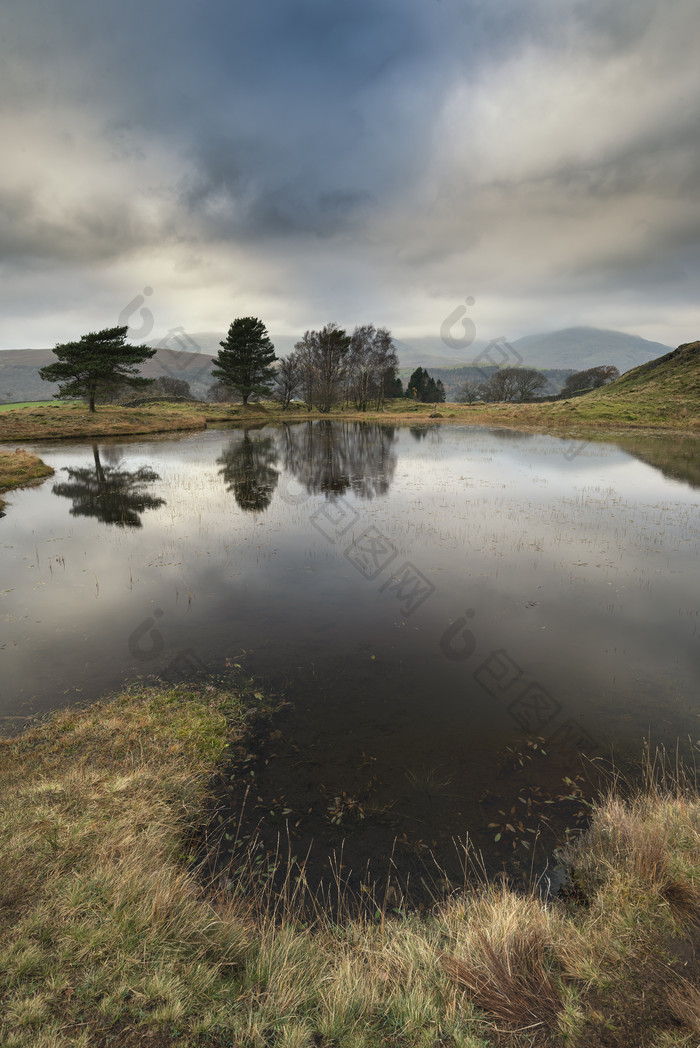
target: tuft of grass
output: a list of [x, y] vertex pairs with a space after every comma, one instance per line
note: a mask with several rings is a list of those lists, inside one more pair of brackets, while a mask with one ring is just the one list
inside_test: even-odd
[[671, 1007], [677, 1019], [685, 1028], [689, 1029], [695, 1034], [700, 1034], [700, 989], [692, 985], [688, 985], [674, 992], [671, 999]]
[[209, 884], [193, 851], [213, 775], [228, 747], [243, 735], [250, 702], [234, 692], [203, 685], [198, 688], [133, 688], [114, 700], [82, 710], [66, 710], [0, 745], [0, 1044], [21, 1048], [103, 1045], [262, 1048], [277, 1046], [384, 1048], [509, 1045], [682, 1045], [697, 1033], [700, 978], [676, 949], [697, 922], [700, 884], [700, 800], [692, 787], [654, 786], [624, 801], [613, 794], [600, 798], [587, 831], [563, 856], [576, 889], [569, 901], [513, 892], [503, 885], [474, 884], [428, 912], [388, 911], [378, 900], [375, 917], [334, 919], [320, 907], [298, 906], [304, 895], [304, 870], [281, 890], [249, 880], [244, 856]]
[[484, 911], [482, 921], [472, 921], [468, 935], [462, 947], [465, 959], [444, 954], [441, 958], [443, 967], [451, 979], [467, 993], [472, 1003], [498, 1020], [519, 1026], [551, 1028], [562, 1008], [562, 994], [558, 979], [551, 965], [550, 930], [545, 911], [531, 899], [522, 899], [502, 891], [481, 901]]
[[[44, 463], [40, 458], [21, 449], [17, 449], [11, 453], [0, 450], [0, 492], [28, 485], [55, 473], [53, 468]], [[2, 510], [4, 503], [0, 496], [0, 510]]]

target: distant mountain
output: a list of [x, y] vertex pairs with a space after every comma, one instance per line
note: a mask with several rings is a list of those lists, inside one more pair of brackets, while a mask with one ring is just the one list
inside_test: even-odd
[[622, 373], [669, 351], [671, 347], [620, 332], [589, 327], [574, 327], [558, 331], [527, 336], [514, 340], [501, 338], [490, 341], [478, 340], [463, 349], [451, 350], [443, 344], [440, 338], [408, 338], [394, 341], [402, 367], [444, 367], [453, 368], [476, 364], [518, 365], [546, 369], [584, 370], [597, 365], [612, 364]]
[[[456, 368], [472, 365], [479, 354], [488, 344], [482, 340], [478, 340], [460, 349], [453, 350], [446, 346], [438, 336], [434, 338], [428, 337], [412, 337], [401, 339], [394, 338], [394, 343], [401, 367], [414, 369], [419, 366], [426, 367], [437, 367]], [[488, 364], [488, 360], [483, 363]]]
[[589, 327], [573, 327], [554, 332], [527, 336], [513, 341], [512, 346], [522, 358], [522, 365], [540, 368], [570, 368], [577, 371], [600, 365], [613, 364], [622, 373], [668, 352], [671, 347], [620, 332]]
[[[613, 364], [622, 373], [669, 351], [671, 347], [620, 332], [589, 327], [574, 327], [558, 331], [527, 336], [514, 340], [505, 337], [491, 340], [479, 339], [461, 348], [453, 349], [444, 344], [440, 336], [395, 338], [394, 342], [401, 367], [456, 368], [473, 365], [506, 364], [510, 363], [545, 369], [583, 370], [601, 364]], [[270, 335], [279, 355], [286, 356], [293, 348], [298, 336]], [[205, 333], [193, 336], [205, 352], [217, 352], [218, 344], [209, 349], [209, 340], [214, 337]]]
[[[401, 366], [414, 368], [428, 363], [432, 366], [458, 367], [470, 364], [478, 353], [487, 344], [482, 341], [474, 343], [462, 350], [454, 351], [445, 346], [438, 338], [422, 337], [403, 339], [393, 339]], [[197, 332], [188, 337], [203, 352], [214, 356], [218, 353], [220, 341], [225, 337], [225, 332]], [[285, 357], [292, 352], [301, 335], [281, 334], [270, 333], [270, 337], [278, 357]]]

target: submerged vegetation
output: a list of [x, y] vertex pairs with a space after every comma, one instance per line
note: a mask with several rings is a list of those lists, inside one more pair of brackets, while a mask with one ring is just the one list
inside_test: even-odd
[[[43, 462], [40, 458], [21, 449], [9, 452], [0, 451], [0, 492], [27, 485], [53, 474], [54, 470]], [[0, 511], [4, 504], [1, 494], [0, 495]]]
[[303, 872], [278, 895], [248, 883], [245, 864], [206, 884], [194, 845], [213, 774], [228, 750], [246, 731], [250, 699], [205, 685], [197, 689], [131, 690], [109, 703], [63, 712], [0, 744], [0, 901], [1, 1043], [8, 1048], [76, 1046], [295, 1046], [301, 1048], [404, 1046], [479, 1048], [488, 1045], [646, 1046], [690, 1048], [700, 1031], [700, 969], [694, 950], [700, 918], [700, 801], [692, 785], [651, 773], [644, 795], [600, 797], [586, 832], [560, 856], [570, 873], [568, 892], [561, 898], [511, 892], [507, 884], [469, 886], [429, 912], [413, 913], [387, 890], [368, 916], [333, 922], [324, 911], [298, 907], [304, 892]]

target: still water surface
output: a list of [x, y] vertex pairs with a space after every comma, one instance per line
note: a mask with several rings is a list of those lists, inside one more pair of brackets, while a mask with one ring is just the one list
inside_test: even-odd
[[700, 736], [698, 717], [700, 497], [697, 443], [666, 438], [634, 438], [625, 449], [609, 442], [577, 446], [553, 437], [465, 427], [398, 427], [318, 422], [123, 442], [40, 445], [35, 449], [57, 472], [38, 488], [12, 493], [0, 526], [0, 712], [6, 729], [41, 711], [107, 694], [138, 676], [156, 675], [172, 681], [241, 665], [244, 675], [260, 677], [292, 704], [258, 772], [250, 816], [290, 825], [299, 842], [330, 844], [349, 834], [356, 865], [385, 852], [395, 838], [413, 858], [468, 834], [492, 863], [527, 855], [544, 816], [574, 826], [583, 809], [577, 795], [591, 777], [586, 758], [613, 758], [622, 768], [642, 757], [642, 741], [692, 747]]

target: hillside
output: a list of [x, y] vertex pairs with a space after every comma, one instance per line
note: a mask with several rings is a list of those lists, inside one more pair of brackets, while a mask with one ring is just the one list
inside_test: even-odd
[[[38, 369], [56, 361], [51, 349], [27, 349], [23, 350], [9, 350], [0, 352], [0, 404], [16, 401], [50, 400], [58, 388], [57, 384], [44, 382], [39, 376]], [[158, 348], [156, 355], [141, 366], [140, 372], [144, 377], [155, 378], [164, 375], [188, 381], [193, 393], [196, 397], [203, 397], [213, 380], [211, 376], [212, 357], [204, 353], [195, 353]]]
[[565, 420], [574, 425], [578, 422], [603, 426], [608, 425], [663, 426], [694, 430], [700, 427], [700, 341], [685, 344], [629, 371], [614, 382], [577, 398], [539, 406], [541, 422], [560, 424]]
[[653, 360], [634, 368], [609, 385], [585, 395], [580, 399], [582, 403], [589, 406], [615, 402], [623, 403], [641, 403], [649, 407], [655, 405], [660, 409], [672, 410], [676, 408], [682, 413], [685, 409], [697, 412], [700, 405], [700, 340], [692, 343], [687, 343]]
[[694, 396], [700, 403], [700, 341], [682, 344], [676, 349], [666, 353], [629, 371], [607, 387], [594, 392], [599, 396], [607, 394], [623, 395], [635, 392], [644, 393], [663, 394], [669, 396]]

